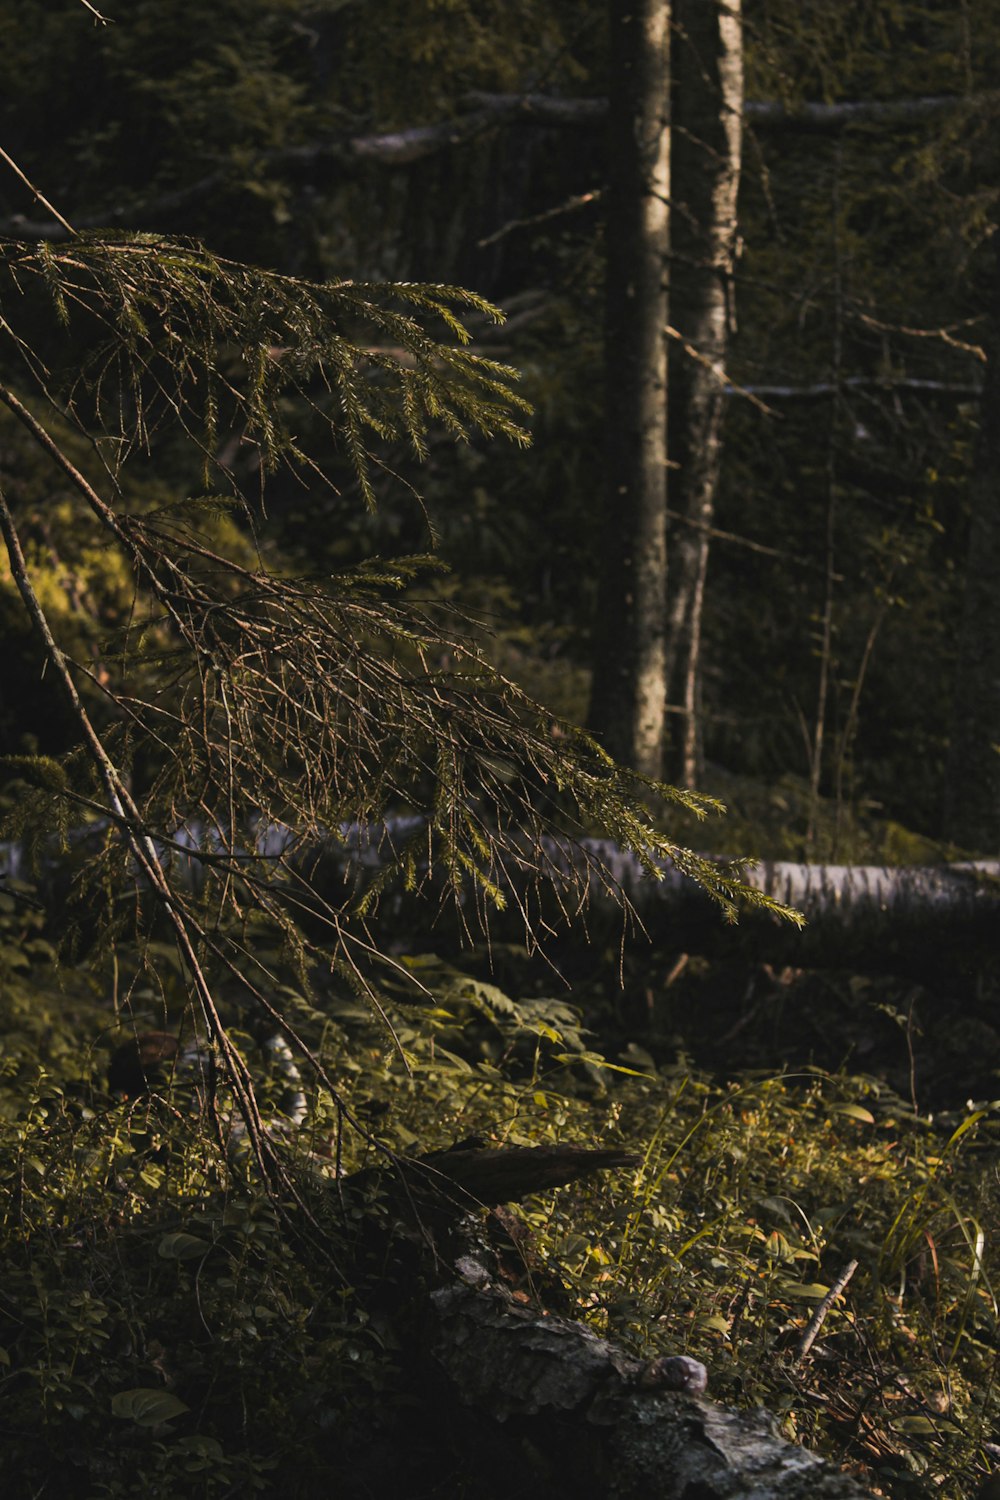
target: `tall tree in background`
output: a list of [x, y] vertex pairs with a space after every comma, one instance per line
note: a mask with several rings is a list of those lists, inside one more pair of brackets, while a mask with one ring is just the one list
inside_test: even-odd
[[742, 0], [675, 0], [673, 65], [671, 321], [675, 337], [671, 343], [669, 449], [672, 459], [671, 501], [679, 522], [671, 548], [671, 581], [665, 677], [667, 692], [678, 696], [683, 707], [682, 731], [673, 767], [684, 783], [693, 786], [701, 772], [700, 691], [702, 619], [710, 539], [722, 462], [722, 428], [726, 401], [725, 366], [734, 316], [734, 270], [738, 241], [737, 200], [741, 175], [744, 95]]
[[[725, 108], [722, 28], [738, 19], [735, 4], [673, 0], [670, 270], [670, 485], [669, 582], [663, 670], [674, 710], [670, 774], [696, 783], [700, 738], [714, 765], [756, 776], [801, 772], [817, 673], [812, 633], [827, 565], [822, 519], [830, 486], [815, 443], [817, 416], [839, 401], [836, 650], [820, 776], [823, 791], [875, 798], [895, 820], [939, 833], [967, 533], [965, 513], [980, 377], [982, 282], [997, 165], [986, 98], [1000, 52], [995, 9], [982, 0], [800, 6], [788, 0], [745, 0], [748, 151], [740, 191], [740, 330], [727, 351], [712, 335], [725, 326], [705, 306], [728, 278], [712, 265], [710, 179], [723, 179], [737, 121]], [[455, 0], [446, 7], [324, 5], [311, 0], [228, 0], [191, 29], [192, 5], [147, 0], [128, 24], [97, 28], [80, 0], [55, 0], [36, 17], [29, 0], [11, 0], [0, 19], [0, 123], [6, 148], [81, 230], [103, 224], [198, 236], [213, 248], [319, 281], [351, 269], [371, 280], [440, 278], [476, 287], [517, 314], [501, 332], [479, 317], [469, 326], [478, 350], [522, 366], [538, 410], [531, 463], [474, 445], [454, 453], [439, 434], [420, 479], [467, 608], [504, 619], [490, 648], [503, 668], [571, 718], [586, 714], [594, 595], [606, 560], [594, 722], [621, 747], [634, 739], [627, 678], [661, 653], [635, 650], [643, 579], [621, 563], [619, 533], [634, 513], [620, 452], [640, 449], [619, 416], [628, 388], [613, 364], [614, 487], [609, 546], [597, 538], [603, 243], [594, 231], [612, 177], [612, 218], [627, 194], [629, 140], [599, 161], [607, 56], [604, 0]], [[378, 472], [379, 513], [354, 516], [333, 496], [300, 518], [299, 491], [272, 486], [271, 515], [332, 563], [426, 545], [421, 514]], [[60, 242], [66, 234], [10, 172], [0, 175], [0, 226], [7, 235]], [[843, 155], [840, 313], [830, 252], [827, 154], [836, 139]], [[718, 457], [723, 357], [736, 387], [753, 390], [772, 415], [729, 399], [719, 498], [698, 481]], [[622, 299], [641, 290], [618, 254], [611, 283]], [[22, 709], [8, 712], [6, 738], [17, 749], [28, 725]], [[834, 323], [842, 329], [843, 380], [829, 375]], [[412, 484], [414, 457], [399, 444], [390, 463]], [[636, 79], [614, 63], [616, 89], [634, 94]], [[650, 7], [619, 5], [637, 32]], [[642, 355], [612, 316], [620, 353]], [[332, 455], [337, 478], [351, 484], [340, 454]], [[649, 572], [654, 555], [628, 542]]]
[[608, 165], [606, 348], [607, 441], [606, 548], [601, 569], [594, 648], [594, 672], [589, 721], [609, 751], [645, 776], [660, 777], [664, 757], [667, 546], [667, 374], [668, 261], [670, 245], [670, 5], [667, 0], [611, 0]]

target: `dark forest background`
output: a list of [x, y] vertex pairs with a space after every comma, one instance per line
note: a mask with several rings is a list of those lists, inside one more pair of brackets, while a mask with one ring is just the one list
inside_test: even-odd
[[[0, 0], [0, 834], [0, 1490], [20, 1497], [441, 1496], [603, 1496], [632, 1482], [538, 1416], [507, 1424], [449, 1376], [431, 1306], [463, 1254], [485, 1254], [505, 1308], [590, 1328], [638, 1360], [682, 1353], [707, 1365], [710, 1399], [771, 1410], [785, 1440], [817, 1449], [867, 1493], [990, 1500], [997, 1470], [998, 996], [996, 913], [1000, 810], [1000, 91], [1000, 14], [989, 0], [139, 0], [125, 8]], [[524, 1199], [458, 1228], [440, 1177], [483, 1205]], [[581, 1146], [616, 1175], [574, 1183]], [[458, 322], [484, 365], [457, 365]]]
[[[948, 764], [956, 723], [988, 712], [980, 693], [959, 696], [961, 653], [974, 649], [961, 625], [973, 503], [972, 475], [995, 285], [995, 27], [987, 5], [747, 5], [744, 26], [747, 111], [724, 369], [725, 418], [698, 661], [696, 762], [682, 766], [683, 682], [668, 682], [669, 771], [734, 796], [733, 776], [784, 790], [783, 851], [821, 855], [808, 790], [883, 820], [883, 852], [892, 860], [907, 849], [895, 827], [972, 852], [994, 852], [997, 828], [979, 805], [961, 814], [969, 762]], [[530, 451], [437, 438], [419, 477], [426, 513], [385, 477], [377, 513], [367, 520], [352, 501], [275, 483], [267, 494], [271, 525], [289, 556], [336, 563], [427, 548], [431, 530], [451, 574], [437, 586], [489, 622], [497, 660], [558, 711], [586, 719], [591, 664], [611, 626], [597, 608], [604, 544], [604, 198], [613, 175], [599, 114], [578, 107], [556, 124], [510, 97], [601, 102], [607, 93], [607, 24], [601, 5], [238, 5], [204, 13], [139, 4], [126, 23], [101, 27], [78, 5], [3, 8], [3, 136], [10, 154], [75, 228], [98, 223], [199, 237], [214, 251], [313, 278], [430, 280], [469, 286], [508, 310], [505, 327], [477, 329], [477, 346], [519, 367], [534, 411]], [[61, 746], [22, 659], [6, 654], [0, 723], [6, 751]], [[40, 205], [10, 171], [3, 182], [5, 231], [44, 234]], [[39, 536], [55, 568], [81, 569], [72, 538]], [[796, 118], [800, 105], [856, 104], [819, 122]], [[389, 451], [387, 467], [417, 481], [408, 453]], [[691, 538], [674, 500], [672, 548]], [[673, 203], [674, 239], [683, 243], [686, 203]], [[88, 584], [99, 608], [102, 581], [91, 564]], [[983, 640], [996, 623], [977, 617], [972, 632]]]

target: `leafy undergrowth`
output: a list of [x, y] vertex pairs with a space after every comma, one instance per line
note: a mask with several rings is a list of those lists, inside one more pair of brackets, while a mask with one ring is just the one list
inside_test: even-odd
[[[724, 1088], [682, 1072], [625, 1090], [613, 1108], [626, 1137], [649, 1141], [643, 1169], [595, 1244], [568, 1227], [563, 1256], [573, 1255], [581, 1297], [592, 1296], [603, 1273], [603, 1313], [611, 1334], [642, 1350], [690, 1352], [709, 1365], [711, 1394], [736, 1405], [763, 1404], [780, 1417], [785, 1435], [851, 1466], [883, 1493], [970, 1495], [989, 1466], [987, 1444], [996, 1424], [995, 1341], [997, 1311], [989, 1250], [1000, 1227], [995, 1169], [1000, 1117], [995, 1106], [931, 1123], [920, 1118], [876, 1081], [844, 1075], [747, 1079]], [[824, 1314], [811, 1347], [806, 1333], [821, 1308]], [[827, 1307], [824, 1300], [843, 1277], [845, 1291]]]
[[[541, 1254], [567, 1283], [576, 1314], [641, 1353], [690, 1352], [710, 1366], [710, 1393], [720, 1401], [771, 1408], [788, 1436], [850, 1466], [882, 1494], [970, 1497], [998, 1455], [989, 1445], [997, 1428], [995, 1252], [1000, 1223], [1000, 1103], [921, 1115], [885, 1078], [808, 1068], [707, 1073], [635, 1042], [607, 1066], [567, 1000], [511, 994], [430, 956], [403, 960], [435, 998], [418, 1006], [390, 994], [401, 1056], [349, 992], [285, 997], [372, 1138], [413, 1153], [480, 1133], [499, 1143], [624, 1142], [642, 1154], [640, 1168], [528, 1203]], [[331, 1471], [345, 1496], [385, 1493], [405, 1478], [407, 1495], [493, 1495], [433, 1423], [426, 1396], [409, 1386], [390, 1329], [378, 1313], [378, 1264], [341, 1258], [351, 1244], [335, 1189], [335, 1110], [317, 1093], [304, 1129], [285, 1133], [285, 1149], [316, 1222], [274, 1212], [244, 1158], [218, 1149], [185, 1081], [128, 1103], [106, 1093], [107, 1058], [133, 1022], [118, 1024], [99, 973], [57, 972], [29, 907], [0, 911], [0, 1166], [4, 1204], [0, 1234], [0, 1486], [6, 1496], [80, 1498], [283, 1495], [308, 1500], [330, 1493]], [[134, 994], [135, 1025], [180, 1025], [182, 1000], [170, 990]], [[346, 1170], [372, 1162], [373, 1142], [349, 1131], [340, 1145]], [[248, 1029], [238, 1035], [266, 1100], [270, 1086], [265, 1055]], [[806, 1351], [803, 1341], [824, 1297], [857, 1264]]]

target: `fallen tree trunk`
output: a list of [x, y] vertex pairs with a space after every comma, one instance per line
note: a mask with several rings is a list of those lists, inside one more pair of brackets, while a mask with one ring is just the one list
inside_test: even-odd
[[[768, 913], [745, 911], [736, 925], [722, 920], [717, 906], [678, 866], [665, 865], [654, 879], [636, 856], [608, 840], [548, 838], [540, 840], [552, 892], [536, 886], [530, 902], [511, 900], [508, 913], [490, 913], [491, 930], [529, 921], [537, 934], [559, 935], [572, 915], [559, 901], [560, 881], [577, 888], [581, 871], [587, 874], [592, 922], [604, 916], [619, 921], [622, 907], [656, 945], [713, 956], [740, 955], [807, 968], [856, 966], [880, 972], [966, 971], [995, 950], [1000, 908], [1000, 859], [915, 867], [824, 865], [765, 860], [744, 868], [744, 882], [805, 916], [803, 929]], [[186, 883], [204, 879], [201, 857], [236, 873], [257, 859], [283, 863], [300, 873], [300, 896], [312, 885], [320, 897], [338, 905], [377, 875], [424, 826], [420, 819], [396, 818], [379, 825], [346, 825], [337, 836], [320, 842], [300, 838], [290, 829], [275, 825], [257, 835], [256, 848], [229, 857], [216, 836], [201, 836], [189, 827], [178, 831], [171, 843], [172, 874]], [[20, 845], [0, 844], [0, 885], [26, 874]], [[470, 889], [467, 931], [473, 938], [482, 916]], [[69, 838], [85, 852], [90, 830], [80, 830]], [[509, 874], [498, 871], [498, 884], [511, 888]], [[54, 856], [48, 866], [57, 872], [63, 861]]]
[[[529, 1228], [507, 1207], [483, 1213], [482, 1205], [509, 1203], [547, 1187], [636, 1161], [627, 1151], [560, 1146], [488, 1148], [471, 1141], [386, 1169], [368, 1169], [342, 1180], [342, 1200], [382, 1200], [393, 1228], [379, 1255], [379, 1317], [388, 1320], [407, 1371], [407, 1383], [423, 1392], [453, 1447], [464, 1453], [469, 1472], [482, 1476], [482, 1496], [513, 1493], [526, 1500], [806, 1500], [863, 1500], [868, 1491], [829, 1464], [778, 1437], [774, 1419], [766, 1411], [738, 1412], [706, 1400], [707, 1370], [697, 1359], [681, 1354], [639, 1359], [571, 1317], [552, 1315], [539, 1298], [553, 1296], [552, 1277], [540, 1277]], [[556, 1282], [562, 1307], [566, 1288]]]
[[[904, 126], [995, 101], [995, 90], [969, 96], [957, 95], [827, 102], [806, 101], [790, 106], [774, 100], [747, 100], [743, 107], [744, 120], [758, 130], [782, 133], [834, 134], [856, 125]], [[542, 94], [505, 94], [472, 90], [464, 95], [460, 105], [467, 111], [491, 111], [504, 122], [574, 128], [598, 123], [608, 107], [604, 98], [555, 97]]]
[[580, 1324], [518, 1307], [502, 1290], [464, 1284], [442, 1287], [432, 1293], [429, 1357], [446, 1377], [456, 1400], [501, 1424], [509, 1434], [509, 1452], [522, 1458], [519, 1494], [583, 1500], [789, 1500], [863, 1500], [871, 1493], [822, 1459], [777, 1437], [774, 1419], [765, 1411], [739, 1412], [712, 1403], [701, 1395], [703, 1371], [696, 1361], [679, 1356], [643, 1362], [623, 1352]]
[[804, 914], [807, 925], [800, 931], [770, 915], [747, 912], [736, 926], [720, 922], [712, 903], [676, 869], [665, 870], [661, 881], [651, 879], [634, 856], [605, 841], [584, 841], [590, 854], [602, 862], [635, 911], [651, 939], [710, 954], [746, 951], [754, 956], [804, 967], [847, 967], [855, 964], [876, 970], [924, 973], [928, 967], [963, 967], [994, 950], [1000, 911], [1000, 861], [977, 861], [922, 867], [819, 865], [763, 860], [743, 873], [746, 883]]
[[[605, 97], [564, 97], [539, 94], [505, 94], [475, 90], [464, 95], [454, 116], [440, 121], [381, 132], [350, 132], [309, 144], [287, 147], [263, 154], [259, 169], [308, 176], [326, 184], [369, 162], [391, 169], [405, 168], [436, 154], [475, 141], [490, 131], [506, 127], [573, 129], [602, 127], [608, 111]], [[922, 121], [991, 104], [997, 98], [995, 90], [978, 94], [832, 102], [806, 101], [792, 107], [772, 100], [746, 101], [742, 117], [756, 132], [835, 135], [854, 126], [909, 127]], [[240, 178], [234, 169], [214, 171], [180, 189], [159, 194], [144, 201], [105, 205], [97, 211], [72, 214], [76, 231], [132, 227], [185, 212]], [[62, 242], [70, 236], [66, 224], [56, 219], [36, 220], [19, 213], [0, 219], [0, 234], [18, 239]]]
[[[715, 902], [676, 865], [664, 865], [655, 879], [634, 854], [607, 840], [549, 838], [540, 840], [553, 890], [532, 889], [533, 902], [511, 901], [511, 914], [490, 914], [491, 929], [529, 920], [536, 933], [559, 934], [569, 919], [559, 900], [560, 871], [569, 890], [587, 869], [591, 926], [603, 916], [619, 921], [622, 907], [656, 946], [720, 957], [739, 956], [808, 968], [855, 966], [877, 972], [925, 973], [966, 971], [994, 953], [1000, 912], [1000, 860], [909, 867], [811, 864], [764, 860], [743, 869], [744, 882], [805, 916], [804, 929], [765, 911], [745, 910], [736, 924], [724, 921]], [[378, 829], [352, 829], [337, 842], [334, 863], [341, 879], [363, 877], [385, 864], [414, 833], [414, 822], [399, 818]]]

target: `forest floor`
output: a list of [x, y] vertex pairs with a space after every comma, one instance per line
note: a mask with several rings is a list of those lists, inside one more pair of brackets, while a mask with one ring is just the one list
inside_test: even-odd
[[[686, 1352], [708, 1365], [710, 1396], [737, 1406], [767, 1405], [789, 1438], [825, 1453], [885, 1495], [968, 1500], [997, 1462], [995, 1245], [1000, 1242], [1000, 973], [983, 960], [966, 973], [781, 969], [751, 956], [720, 961], [668, 946], [595, 940], [567, 950], [563, 978], [513, 943], [448, 951], [445, 933], [395, 914], [391, 937], [397, 960], [434, 998], [416, 1001], [401, 979], [386, 985], [399, 1051], [350, 987], [331, 980], [298, 994], [288, 972], [282, 998], [322, 1055], [356, 1117], [392, 1150], [417, 1153], [476, 1135], [500, 1146], [572, 1141], [628, 1147], [641, 1157], [637, 1169], [530, 1200], [523, 1212], [574, 1314], [641, 1355]], [[10, 1189], [0, 1226], [0, 1421], [25, 1494], [177, 1497], [269, 1492], [314, 1500], [336, 1463], [348, 1496], [368, 1494], [372, 1448], [398, 1453], [413, 1496], [501, 1493], [446, 1444], [359, 1278], [341, 1282], [276, 1219], [243, 1166], [219, 1158], [181, 1080], [131, 1102], [108, 1094], [108, 1057], [133, 1029], [186, 1026], [187, 993], [165, 950], [156, 990], [97, 959], [57, 964], [45, 916], [14, 893], [0, 896], [0, 1173]], [[737, 787], [718, 782], [736, 817], [719, 825], [742, 846], [795, 857], [801, 786]], [[310, 1124], [288, 1149], [325, 1202], [339, 1148], [344, 1170], [371, 1164], [370, 1145], [350, 1134], [336, 1147], [336, 1111], [320, 1089], [311, 1100]], [[230, 1023], [265, 1100], [275, 1097], [265, 1051], [234, 1000]], [[821, 1299], [854, 1266], [809, 1352], [800, 1343]], [[869, 823], [863, 834], [872, 857], [893, 836]], [[129, 995], [130, 1015], [108, 997]]]

